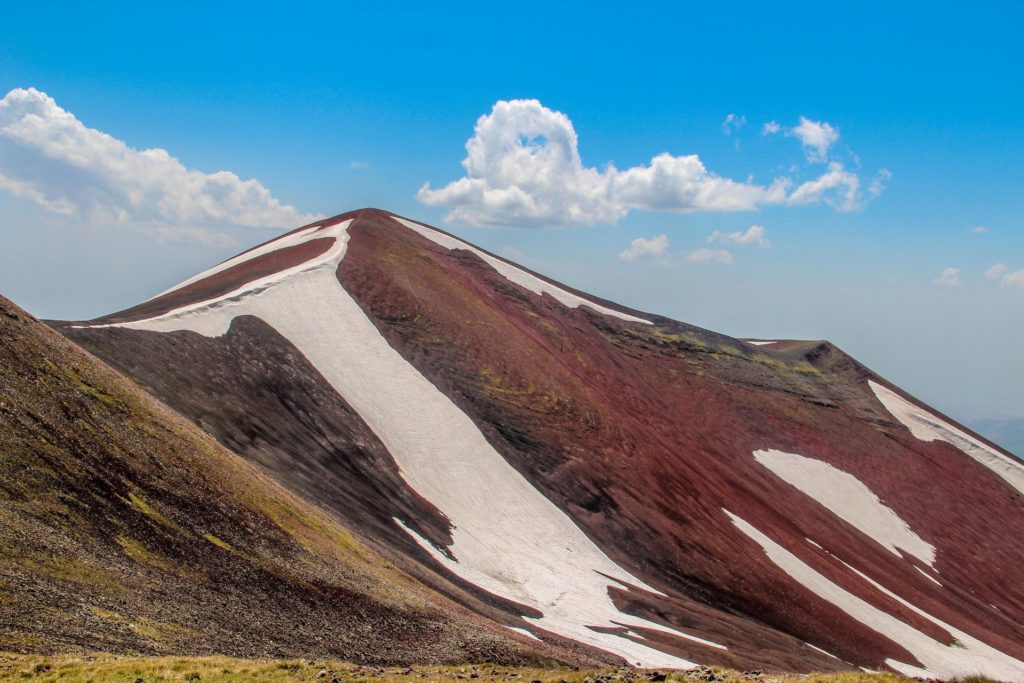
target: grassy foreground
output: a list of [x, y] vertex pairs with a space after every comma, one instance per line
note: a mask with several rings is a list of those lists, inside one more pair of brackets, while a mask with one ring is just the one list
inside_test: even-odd
[[521, 681], [525, 683], [622, 683], [648, 681], [677, 681], [685, 683], [759, 681], [775, 683], [896, 683], [908, 680], [890, 673], [869, 674], [849, 672], [836, 674], [782, 675], [736, 672], [704, 667], [688, 672], [624, 669], [587, 670], [522, 668], [488, 665], [450, 667], [426, 666], [380, 668], [333, 661], [235, 659], [226, 657], [131, 657], [100, 654], [84, 656], [47, 656], [12, 654], [0, 654], [0, 681], [48, 681], [106, 683], [237, 682], [279, 683], [301, 681], [311, 681], [355, 683], [359, 681], [425, 683], [433, 681]]

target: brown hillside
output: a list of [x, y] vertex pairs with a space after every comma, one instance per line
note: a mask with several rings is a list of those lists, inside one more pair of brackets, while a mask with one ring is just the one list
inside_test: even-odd
[[126, 379], [0, 296], [0, 639], [5, 650], [48, 653], [101, 651], [148, 654], [227, 654], [237, 656], [337, 657], [368, 663], [500, 661], [512, 664], [551, 663], [553, 659], [427, 590], [360, 543], [333, 519], [288, 492]]

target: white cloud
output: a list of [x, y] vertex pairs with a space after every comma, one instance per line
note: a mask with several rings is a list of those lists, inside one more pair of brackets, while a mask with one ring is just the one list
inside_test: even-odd
[[804, 147], [805, 153], [809, 161], [823, 162], [827, 158], [829, 148], [839, 140], [839, 130], [826, 122], [815, 122], [801, 115], [799, 124], [790, 130], [788, 134], [797, 137]]
[[742, 246], [755, 246], [765, 249], [770, 248], [771, 244], [765, 237], [766, 230], [763, 226], [757, 225], [753, 225], [746, 232], [740, 231], [725, 233], [716, 230], [709, 235], [707, 239], [708, 242], [730, 243]]
[[721, 125], [722, 131], [727, 137], [747, 124], [746, 117], [742, 115], [738, 116], [732, 113], [729, 113]]
[[668, 247], [668, 239], [666, 235], [662, 234], [649, 238], [638, 238], [633, 240], [628, 248], [619, 254], [619, 260], [630, 262], [643, 258], [655, 258], [664, 256]]
[[868, 192], [872, 197], [876, 197], [882, 194], [888, 182], [893, 176], [890, 170], [886, 168], [881, 168], [876, 176], [869, 185]]
[[1001, 282], [1001, 286], [1016, 286], [1024, 288], [1024, 268], [1004, 275]]
[[565, 114], [549, 109], [536, 100], [502, 100], [476, 122], [473, 136], [466, 142], [465, 176], [435, 190], [426, 182], [416, 195], [424, 204], [451, 207], [445, 221], [471, 225], [587, 225], [616, 222], [635, 209], [668, 212], [723, 211], [749, 211], [768, 204], [804, 204], [824, 202], [844, 210], [859, 207], [859, 178], [836, 164], [817, 181], [807, 181], [793, 198], [788, 193], [793, 180], [779, 177], [767, 185], [724, 178], [708, 170], [697, 155], [676, 156], [666, 153], [655, 156], [650, 163], [621, 170], [610, 164], [602, 169], [583, 166], [578, 149], [578, 139], [572, 123]]
[[732, 264], [733, 260], [732, 255], [728, 250], [717, 250], [702, 248], [686, 254], [685, 259], [687, 262], [696, 263], [718, 262], [728, 264]]
[[984, 273], [984, 276], [989, 279], [997, 279], [1005, 273], [1009, 268], [1003, 263], [997, 263], [988, 268]]
[[1002, 263], [997, 263], [990, 267], [984, 272], [984, 276], [989, 279], [994, 280], [1000, 279], [1000, 286], [1016, 286], [1024, 288], [1024, 268], [1010, 272], [1006, 264]]
[[970, 233], [976, 235], [990, 233], [992, 229], [979, 225], [969, 230]]
[[790, 180], [780, 179], [767, 186], [739, 182], [718, 176], [708, 171], [697, 155], [678, 156], [662, 153], [652, 159], [649, 166], [635, 166], [619, 173], [613, 167], [608, 170], [612, 184], [612, 197], [623, 207], [657, 211], [691, 212], [696, 211], [736, 211], [751, 210], [763, 204], [779, 203], [784, 201]]
[[945, 286], [958, 286], [961, 284], [960, 275], [960, 269], [955, 267], [950, 267], [943, 270], [942, 273], [933, 281], [937, 284]]
[[781, 130], [781, 126], [777, 121], [772, 120], [772, 121], [767, 122], [762, 126], [761, 133], [764, 136], [774, 135], [779, 133]]
[[[136, 150], [106, 133], [87, 127], [43, 92], [31, 88], [11, 90], [0, 102], [0, 190], [28, 199], [52, 211], [85, 221], [106, 224], [137, 224], [152, 230], [163, 228], [161, 239], [172, 239], [175, 234], [193, 242], [207, 226], [288, 227], [314, 221], [317, 217], [280, 203], [258, 180], [243, 180], [229, 171], [206, 173], [188, 168], [163, 149]], [[215, 242], [225, 236], [207, 236]]]
[[829, 164], [828, 171], [818, 178], [799, 185], [789, 196], [787, 202], [794, 205], [824, 202], [841, 211], [852, 211], [860, 208], [860, 179], [855, 173], [846, 171], [841, 163], [833, 162]]
[[371, 164], [367, 161], [363, 160], [354, 160], [350, 162], [350, 168], [358, 170], [369, 168]]

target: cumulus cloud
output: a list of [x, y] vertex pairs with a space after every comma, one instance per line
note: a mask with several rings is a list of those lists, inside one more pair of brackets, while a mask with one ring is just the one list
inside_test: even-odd
[[826, 122], [813, 121], [801, 115], [799, 124], [790, 130], [789, 134], [798, 138], [803, 146], [808, 160], [821, 162], [826, 160], [829, 148], [839, 140], [839, 130]]
[[1000, 286], [1016, 286], [1024, 288], [1024, 268], [1010, 272], [1008, 266], [1003, 263], [997, 263], [988, 268], [984, 273], [985, 277], [991, 280], [1000, 280]]
[[1024, 288], [1024, 267], [1013, 272], [1008, 273], [1003, 276], [1001, 282], [1001, 286], [1015, 286]]
[[685, 259], [687, 262], [696, 263], [701, 263], [718, 262], [726, 264], [732, 264], [733, 260], [732, 254], [727, 250], [703, 248], [686, 253]]
[[855, 173], [845, 170], [843, 165], [837, 161], [829, 164], [828, 171], [818, 178], [801, 184], [789, 195], [787, 202], [792, 205], [817, 203], [822, 201], [841, 211], [853, 211], [860, 207], [860, 179]]
[[782, 128], [780, 124], [774, 120], [767, 122], [762, 126], [761, 133], [764, 136], [774, 135], [779, 133]]
[[989, 279], [997, 279], [1003, 275], [1009, 268], [1003, 263], [997, 263], [988, 268], [984, 273], [984, 276]]
[[266, 227], [289, 227], [313, 221], [318, 217], [277, 201], [263, 185], [254, 179], [244, 180], [229, 171], [206, 173], [188, 168], [162, 148], [136, 150], [112, 136], [86, 126], [42, 91], [33, 88], [11, 90], [0, 102], [0, 190], [28, 199], [51, 211], [85, 221], [107, 224], [138, 224], [163, 231], [161, 239], [172, 239], [175, 233], [193, 241], [207, 226]]
[[979, 225], [969, 230], [970, 233], [976, 235], [990, 233], [992, 230], [984, 226]]
[[960, 275], [960, 269], [955, 267], [950, 267], [945, 269], [944, 269], [940, 275], [934, 279], [934, 283], [944, 286], [958, 286], [961, 284]]
[[762, 226], [758, 225], [754, 225], [745, 231], [738, 231], [726, 233], [716, 230], [709, 235], [707, 239], [708, 242], [730, 243], [742, 246], [754, 246], [765, 249], [770, 248], [771, 244], [765, 237], [766, 229]]
[[727, 136], [729, 136], [734, 132], [745, 126], [747, 123], [746, 117], [742, 115], [738, 116], [732, 113], [729, 113], [721, 125], [723, 133]]
[[788, 193], [794, 182], [789, 178], [778, 178], [766, 184], [724, 178], [708, 170], [697, 155], [676, 156], [662, 152], [648, 163], [621, 170], [610, 164], [602, 169], [584, 166], [579, 155], [577, 135], [570, 119], [563, 113], [549, 109], [536, 100], [497, 101], [491, 112], [477, 119], [473, 136], [466, 142], [465, 176], [435, 190], [426, 182], [417, 193], [418, 200], [429, 205], [450, 207], [446, 222], [473, 225], [587, 225], [617, 222], [633, 209], [668, 212], [725, 211], [748, 211], [764, 205], [826, 203], [845, 211], [859, 206], [859, 177], [836, 164], [817, 181], [807, 181], [792, 196]]
[[633, 240], [628, 248], [619, 254], [619, 260], [630, 262], [643, 258], [655, 258], [664, 256], [668, 247], [668, 237], [664, 234], [646, 238], [638, 238]]

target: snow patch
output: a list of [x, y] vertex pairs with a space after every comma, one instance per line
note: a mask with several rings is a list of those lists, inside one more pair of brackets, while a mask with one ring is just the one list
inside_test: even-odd
[[525, 628], [513, 626], [507, 626], [506, 624], [505, 628], [516, 632], [520, 634], [535, 640], [543, 642], [542, 639], [537, 636]]
[[768, 345], [777, 343], [777, 340], [746, 340], [746, 343], [753, 345], [760, 346]]
[[854, 476], [824, 461], [774, 449], [754, 451], [755, 459], [775, 474], [899, 557], [898, 549], [916, 557], [930, 566], [935, 562], [935, 547], [921, 539], [893, 510], [883, 504], [871, 490]]
[[924, 669], [889, 659], [886, 664], [907, 676], [936, 677], [947, 679], [965, 677], [979, 674], [1002, 681], [1024, 681], [1024, 663], [939, 620], [892, 593], [861, 573], [853, 570], [871, 585], [947, 631], [957, 639], [959, 645], [947, 645], [933, 639], [837, 585], [772, 540], [745, 520], [723, 509], [738, 529], [761, 546], [768, 558], [796, 581], [823, 599], [837, 606], [858, 621], [902, 646], [924, 665]]
[[322, 229], [317, 235], [337, 238], [331, 250], [307, 262], [256, 281], [225, 295], [189, 305], [147, 320], [103, 325], [165, 332], [189, 330], [208, 336], [224, 336], [235, 316], [252, 315], [264, 320], [292, 343], [371, 427], [395, 459], [406, 482], [451, 520], [453, 560], [403, 524], [412, 537], [441, 564], [460, 577], [496, 595], [537, 610], [543, 615], [535, 620], [539, 627], [612, 653], [647, 667], [690, 668], [696, 664], [618, 635], [596, 631], [593, 627], [652, 629], [724, 649], [721, 645], [618, 611], [608, 591], [612, 586], [658, 592], [614, 563], [566, 515], [519, 474], [486, 440], [472, 420], [391, 347], [335, 276], [347, 246], [349, 221]]
[[450, 250], [459, 249], [471, 251], [487, 263], [508, 280], [539, 295], [548, 294], [567, 307], [576, 308], [582, 305], [603, 314], [631, 322], [650, 324], [652, 322], [616, 310], [605, 307], [562, 289], [557, 286], [476, 248], [468, 243], [424, 225], [392, 215], [393, 219], [424, 237]]
[[825, 650], [810, 643], [804, 642], [803, 644], [810, 648], [819, 652], [827, 656], [837, 660], [844, 663], [846, 662], [833, 654], [830, 653]]
[[1003, 454], [934, 415], [912, 403], [896, 393], [869, 379], [868, 384], [880, 402], [897, 420], [907, 427], [916, 438], [925, 441], [941, 440], [951, 444], [996, 474], [1020, 492], [1024, 494], [1024, 464]]

